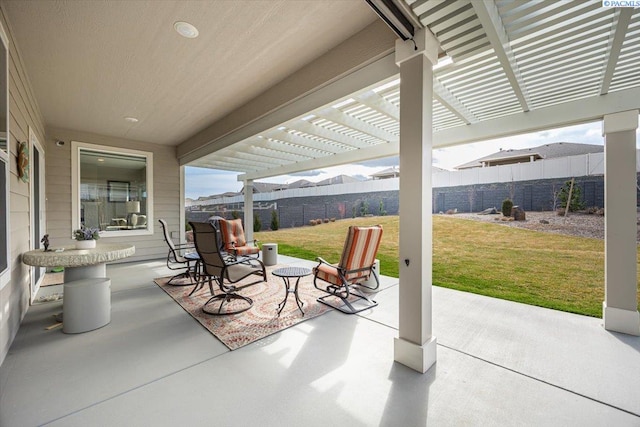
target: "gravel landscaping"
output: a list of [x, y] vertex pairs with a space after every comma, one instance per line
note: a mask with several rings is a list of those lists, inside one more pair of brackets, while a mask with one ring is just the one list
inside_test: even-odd
[[[451, 215], [456, 218], [479, 221], [491, 222], [497, 224], [505, 226], [523, 228], [537, 231], [569, 235], [589, 238], [604, 239], [604, 216], [592, 214], [580, 213], [570, 213], [568, 217], [559, 216], [553, 211], [547, 211], [543, 212], [526, 212], [526, 221], [501, 221], [502, 214], [493, 214], [485, 215], [473, 213], [458, 213]], [[640, 233], [637, 233], [637, 238], [640, 243]]]

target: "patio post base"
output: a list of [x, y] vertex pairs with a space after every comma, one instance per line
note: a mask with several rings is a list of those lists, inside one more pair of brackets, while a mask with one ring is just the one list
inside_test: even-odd
[[436, 354], [437, 340], [435, 336], [432, 336], [428, 341], [421, 346], [400, 338], [394, 338], [394, 360], [404, 365], [421, 373], [425, 373], [436, 361]]
[[608, 307], [605, 300], [603, 303], [603, 318], [604, 328], [609, 331], [618, 332], [636, 336], [640, 336], [640, 313], [637, 311], [628, 310], [612, 307]]

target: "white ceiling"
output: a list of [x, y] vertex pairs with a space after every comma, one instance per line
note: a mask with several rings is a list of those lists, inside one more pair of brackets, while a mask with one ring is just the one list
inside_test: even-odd
[[[362, 29], [378, 18], [362, 0], [271, 0], [267, 1], [219, 0], [197, 1], [87, 1], [32, 0], [28, 1], [3, 1], [2, 6], [6, 13], [46, 125], [167, 145], [177, 145], [221, 118]], [[175, 21], [188, 21], [199, 29], [200, 36], [194, 40], [181, 37], [172, 29]], [[134, 115], [140, 122], [132, 124], [123, 119]]]

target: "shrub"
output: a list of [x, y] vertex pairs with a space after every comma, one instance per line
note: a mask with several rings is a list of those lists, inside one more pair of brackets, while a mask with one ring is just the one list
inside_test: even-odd
[[511, 216], [511, 212], [513, 207], [513, 203], [511, 199], [508, 198], [502, 201], [502, 214], [507, 217]]
[[337, 220], [335, 219], [337, 218], [334, 217], [330, 218], [331, 223], [332, 222], [335, 222]]
[[234, 209], [231, 213], [232, 219], [238, 219], [240, 217], [238, 212], [235, 210]]
[[328, 218], [324, 218], [323, 221], [325, 223], [329, 223], [330, 220]]
[[279, 223], [278, 214], [276, 210], [272, 210], [271, 215], [271, 219], [270, 226], [271, 230], [275, 230], [274, 231], [279, 229]]
[[313, 226], [317, 225], [317, 224], [316, 220], [310, 220], [309, 222], [311, 226]]
[[258, 232], [261, 231], [262, 227], [261, 221], [258, 215], [255, 215], [254, 217], [253, 226], [253, 230], [254, 232]]
[[381, 216], [385, 216], [387, 213], [385, 209], [384, 208], [384, 204], [382, 200], [380, 200], [379, 207], [379, 215]]
[[362, 201], [360, 207], [360, 213], [363, 217], [369, 214], [369, 205], [367, 201]]

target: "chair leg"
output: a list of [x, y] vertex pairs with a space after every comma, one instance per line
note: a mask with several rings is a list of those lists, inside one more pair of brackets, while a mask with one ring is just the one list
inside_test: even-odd
[[[194, 284], [192, 275], [190, 269], [182, 273], [172, 276], [167, 283], [168, 285], [177, 286], [190, 286]], [[191, 279], [189, 283], [172, 283], [174, 279], [175, 280], [185, 279], [187, 278]]]
[[[171, 277], [167, 283], [167, 285], [178, 286], [190, 286], [194, 284], [194, 275], [193, 268], [188, 261], [186, 269], [184, 272], [177, 274]], [[174, 280], [186, 279], [184, 278], [189, 278], [191, 282], [187, 283], [173, 283]], [[172, 270], [177, 270], [180, 268], [172, 268], [170, 265], [168, 260], [167, 262], [167, 267]]]
[[[376, 307], [378, 303], [364, 295], [350, 286], [340, 287], [339, 288], [332, 285], [323, 290], [317, 286], [315, 287], [329, 294], [322, 297], [317, 298], [317, 301], [323, 304], [346, 314], [354, 314]], [[349, 297], [356, 297], [358, 300], [352, 302], [358, 302], [365, 305], [357, 307], [349, 300]], [[333, 298], [339, 298], [341, 303], [331, 299]], [[332, 290], [329, 288], [335, 288]]]
[[[202, 309], [204, 313], [214, 315], [229, 315], [241, 313], [251, 308], [253, 304], [253, 299], [234, 293], [223, 293], [225, 294], [214, 295], [203, 305]], [[226, 304], [227, 308], [232, 301], [241, 301], [239, 308], [223, 311], [223, 308]], [[208, 306], [217, 301], [221, 301], [220, 302], [216, 309], [209, 311]]]

